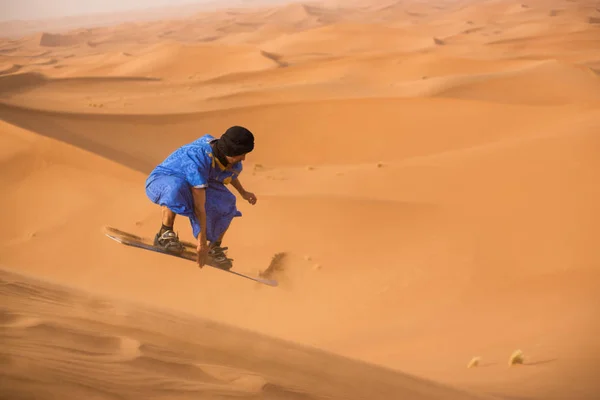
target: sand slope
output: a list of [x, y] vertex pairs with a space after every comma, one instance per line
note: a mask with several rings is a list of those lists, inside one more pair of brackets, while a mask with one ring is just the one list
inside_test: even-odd
[[[353, 361], [319, 351], [260, 336], [253, 333], [163, 310], [143, 308], [130, 303], [103, 298], [3, 270], [0, 285], [3, 311], [0, 323], [2, 341], [7, 345], [0, 351], [5, 367], [3, 374], [3, 395], [15, 398], [56, 396], [96, 398], [110, 398], [116, 396], [127, 399], [143, 397], [162, 398], [199, 398], [221, 399], [232, 398], [299, 399], [366, 399], [400, 395], [418, 399], [435, 399], [441, 396], [450, 399], [477, 399], [482, 398], [379, 367]], [[313, 372], [324, 364], [328, 365], [328, 373], [314, 376]], [[53, 343], [47, 342], [50, 335]], [[281, 368], [282, 363], [290, 367]]]
[[[499, 399], [595, 399], [600, 391], [595, 374], [600, 364], [598, 294], [600, 256], [596, 250], [600, 224], [599, 159], [600, 99], [597, 4], [586, 0], [528, 3], [498, 0], [481, 2], [329, 2], [268, 5], [193, 14], [179, 20], [137, 21], [91, 29], [84, 26], [56, 33], [45, 30], [0, 42], [0, 175], [2, 220], [9, 224], [0, 234], [0, 266], [73, 287], [61, 290], [17, 275], [3, 275], [21, 283], [3, 288], [3, 335], [14, 345], [4, 353], [10, 367], [3, 379], [17, 398], [49, 387], [46, 379], [25, 386], [20, 379], [38, 371], [41, 377], [65, 379], [52, 389], [63, 396], [148, 396], [179, 397], [203, 393], [210, 399], [236, 395], [249, 398], [464, 398], [439, 383]], [[119, 245], [101, 234], [105, 224], [150, 237], [160, 228], [160, 212], [144, 195], [145, 176], [176, 147], [206, 133], [217, 135], [235, 123], [249, 127], [256, 134], [256, 149], [246, 160], [242, 183], [258, 195], [258, 205], [237, 201], [244, 218], [235, 220], [225, 240], [238, 271], [253, 274], [265, 269], [274, 253], [287, 251], [278, 289], [263, 287], [213, 269], [198, 270], [193, 263]], [[178, 218], [175, 227], [183, 239], [192, 239], [188, 221]], [[509, 355], [520, 348], [526, 357], [523, 365], [508, 366]], [[253, 344], [253, 354], [234, 358], [243, 343]], [[474, 356], [482, 357], [478, 368], [466, 368]], [[40, 354], [34, 364], [25, 358], [32, 350]], [[319, 354], [296, 345], [308, 345], [328, 352]]]

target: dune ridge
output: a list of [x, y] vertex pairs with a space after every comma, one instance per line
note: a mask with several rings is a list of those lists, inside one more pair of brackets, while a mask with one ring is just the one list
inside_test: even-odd
[[[7, 25], [27, 34], [0, 40], [0, 175], [2, 220], [9, 223], [0, 233], [1, 294], [0, 333], [9, 346], [0, 350], [8, 395], [18, 398], [41, 396], [45, 390], [66, 398], [240, 398], [291, 399], [357, 398], [593, 400], [600, 392], [595, 374], [600, 364], [598, 305], [599, 263], [596, 241], [599, 234], [600, 64], [597, 4], [590, 0], [554, 0], [542, 3], [509, 1], [326, 1], [224, 5], [219, 9], [174, 9], [157, 18], [142, 13], [91, 24], [89, 18]], [[194, 263], [119, 245], [102, 235], [106, 225], [151, 238], [160, 227], [160, 211], [143, 192], [146, 175], [175, 148], [208, 132], [217, 136], [231, 125], [245, 125], [255, 133], [256, 148], [246, 159], [241, 182], [260, 199], [254, 207], [237, 198], [243, 217], [235, 220], [225, 240], [237, 271], [255, 275], [264, 271], [275, 253], [286, 252], [285, 262], [273, 272], [278, 288], [262, 287], [210, 268], [199, 270]], [[188, 221], [178, 217], [174, 227], [182, 239], [193, 240]], [[522, 363], [509, 362], [516, 353]]]

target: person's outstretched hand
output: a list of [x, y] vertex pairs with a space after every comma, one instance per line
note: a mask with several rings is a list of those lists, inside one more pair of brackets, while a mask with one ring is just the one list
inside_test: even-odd
[[253, 205], [256, 204], [257, 200], [257, 198], [255, 194], [251, 192], [246, 192], [243, 194], [243, 198], [251, 204]]

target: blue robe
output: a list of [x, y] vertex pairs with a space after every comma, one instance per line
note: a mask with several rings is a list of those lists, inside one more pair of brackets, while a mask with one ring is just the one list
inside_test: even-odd
[[151, 172], [146, 181], [146, 193], [150, 200], [158, 205], [167, 207], [176, 214], [188, 217], [191, 224], [194, 237], [197, 238], [201, 231], [200, 223], [194, 212], [194, 202], [191, 187], [206, 188], [206, 198], [207, 240], [211, 242], [216, 241], [225, 231], [229, 226], [233, 218], [242, 216], [241, 212], [236, 208], [236, 197], [226, 186], [242, 172], [242, 163], [238, 162], [227, 171], [212, 152], [211, 141], [216, 139], [211, 135], [207, 134], [196, 140], [179, 148], [172, 153]]

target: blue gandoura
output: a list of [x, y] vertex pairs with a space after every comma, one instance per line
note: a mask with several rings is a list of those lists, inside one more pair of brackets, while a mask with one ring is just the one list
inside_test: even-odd
[[221, 247], [224, 235], [233, 219], [242, 215], [236, 207], [236, 196], [224, 185], [231, 184], [245, 200], [252, 204], [256, 204], [256, 196], [243, 188], [238, 177], [242, 170], [242, 162], [247, 154], [254, 149], [254, 135], [247, 129], [240, 126], [233, 126], [226, 130], [224, 134], [218, 139], [208, 134], [175, 150], [151, 172], [146, 181], [146, 193], [150, 200], [162, 208], [162, 225], [154, 240], [154, 244], [172, 252], [178, 253], [183, 251], [183, 247], [173, 229], [175, 215], [181, 215], [189, 218], [194, 236], [198, 241], [198, 261], [201, 267], [205, 264], [204, 257], [208, 256], [218, 267], [230, 269], [232, 265], [231, 260], [225, 254], [226, 247]]

